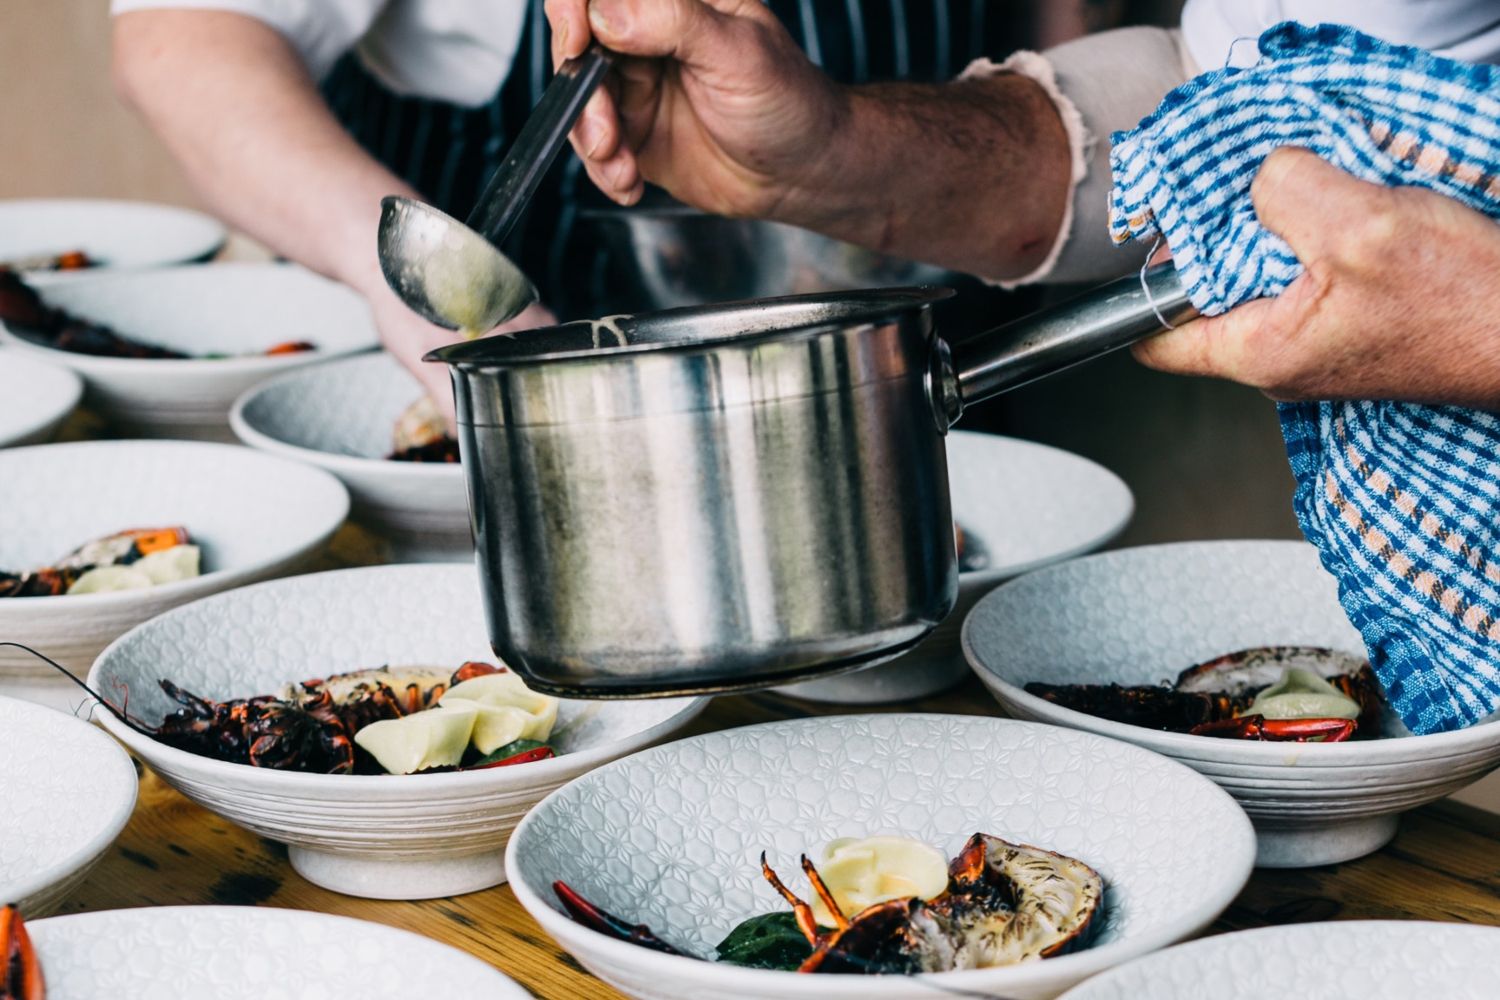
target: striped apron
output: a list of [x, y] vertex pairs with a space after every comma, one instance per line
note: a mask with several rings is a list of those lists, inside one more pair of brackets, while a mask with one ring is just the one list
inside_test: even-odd
[[[445, 212], [464, 219], [550, 78], [550, 39], [541, 0], [531, 0], [512, 70], [490, 102], [473, 108], [393, 93], [367, 71], [353, 52], [345, 55], [321, 86], [332, 110], [360, 145]], [[951, 78], [976, 57], [1008, 54], [1026, 34], [1026, 4], [1003, 0], [768, 0], [768, 4], [815, 63], [841, 81], [855, 83], [877, 80], [941, 81]], [[544, 299], [567, 319], [595, 308], [594, 294], [566, 276], [591, 274], [595, 249], [573, 238], [580, 205], [603, 203], [569, 149], [556, 163], [504, 248], [538, 284]]]

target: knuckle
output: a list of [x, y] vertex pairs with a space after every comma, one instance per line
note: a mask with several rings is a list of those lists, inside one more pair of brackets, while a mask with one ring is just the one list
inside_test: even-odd
[[1264, 158], [1252, 181], [1251, 192], [1252, 202], [1258, 206], [1274, 199], [1278, 191], [1288, 180], [1291, 174], [1295, 173], [1301, 160], [1301, 150], [1284, 147], [1274, 150]]
[[1368, 200], [1360, 219], [1353, 225], [1342, 228], [1337, 244], [1339, 260], [1347, 266], [1360, 270], [1368, 270], [1388, 260], [1402, 235], [1402, 219], [1393, 199], [1379, 197]]

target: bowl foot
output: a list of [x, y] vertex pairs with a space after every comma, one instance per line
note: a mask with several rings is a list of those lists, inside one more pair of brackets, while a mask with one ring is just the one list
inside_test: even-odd
[[289, 859], [294, 869], [307, 880], [322, 887], [351, 896], [376, 899], [411, 900], [448, 897], [486, 889], [506, 882], [502, 850], [458, 857], [402, 860], [361, 857], [289, 846]]
[[1260, 820], [1255, 821], [1258, 844], [1256, 866], [1266, 868], [1300, 868], [1333, 864], [1362, 857], [1381, 848], [1396, 835], [1400, 814], [1388, 814], [1309, 828], [1290, 828], [1263, 825]]
[[776, 693], [819, 703], [856, 705], [904, 702], [935, 695], [956, 685], [969, 674], [969, 667], [959, 654], [950, 659], [925, 655], [926, 642], [908, 654], [850, 673], [772, 688]]

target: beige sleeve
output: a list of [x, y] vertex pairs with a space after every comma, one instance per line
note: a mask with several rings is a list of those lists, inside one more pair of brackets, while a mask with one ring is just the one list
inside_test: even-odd
[[1107, 232], [1108, 195], [1110, 190], [1109, 139], [1111, 132], [1131, 129], [1157, 106], [1166, 93], [1199, 73], [1178, 30], [1138, 27], [1098, 33], [1041, 52], [1019, 52], [999, 64], [982, 59], [969, 67], [964, 76], [1013, 71], [1035, 79], [1047, 92], [1058, 109], [1070, 141], [1073, 193], [1051, 251], [1038, 269], [1019, 279], [999, 283], [1007, 287], [1044, 281], [1058, 283], [1103, 281], [1140, 267], [1150, 248], [1133, 244], [1115, 247]]

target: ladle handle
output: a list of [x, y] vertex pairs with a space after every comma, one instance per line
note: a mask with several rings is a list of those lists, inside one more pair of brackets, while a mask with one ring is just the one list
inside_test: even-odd
[[503, 160], [494, 172], [467, 220], [467, 225], [499, 247], [520, 217], [547, 171], [566, 142], [571, 128], [613, 62], [613, 54], [596, 43], [580, 56], [564, 63], [557, 71]]
[[1143, 275], [1134, 274], [1100, 286], [1060, 304], [979, 335], [952, 347], [952, 367], [941, 393], [948, 424], [955, 420], [966, 406], [1126, 346], [1197, 316], [1171, 261], [1149, 267]]

